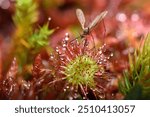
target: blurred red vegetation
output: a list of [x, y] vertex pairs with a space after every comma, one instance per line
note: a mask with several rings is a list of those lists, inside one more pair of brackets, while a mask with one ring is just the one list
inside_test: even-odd
[[[134, 50], [139, 47], [141, 41], [144, 37], [150, 30], [150, 7], [149, 9], [150, 2], [147, 0], [98, 0], [49, 0], [35, 0], [39, 5], [39, 19], [36, 25], [43, 25], [49, 17], [53, 18], [51, 19], [49, 27], [57, 29], [50, 38], [50, 46], [54, 48], [61, 44], [63, 38], [66, 32], [70, 34], [70, 38], [73, 39], [80, 33], [78, 26], [78, 22], [75, 13], [75, 9], [79, 7], [84, 11], [89, 23], [100, 11], [108, 10], [108, 14], [104, 20], [99, 24], [95, 28], [92, 32], [96, 46], [97, 47], [101, 47], [105, 42], [108, 53], [113, 52], [114, 56], [110, 60], [110, 67], [109, 72], [115, 74], [115, 79], [120, 79], [124, 70], [128, 69], [129, 65], [128, 58], [129, 53], [133, 54]], [[51, 90], [47, 84], [52, 81], [54, 77], [50, 75], [50, 71], [46, 70], [48, 68], [48, 70], [50, 66], [44, 66], [43, 61], [51, 65], [57, 66], [59, 61], [51, 61], [56, 63], [50, 64], [49, 61], [50, 55], [44, 51], [40, 53], [34, 58], [31, 79], [27, 80], [23, 78], [23, 77], [19, 72], [18, 64], [16, 58], [10, 61], [9, 50], [11, 46], [10, 41], [15, 29], [15, 26], [13, 22], [12, 17], [15, 11], [14, 3], [12, 3], [8, 9], [4, 9], [0, 8], [0, 65], [0, 99], [58, 99], [59, 95], [58, 92], [61, 92], [65, 82], [58, 83], [59, 87], [51, 86]], [[107, 92], [107, 99], [121, 99], [124, 97], [118, 93], [117, 84], [117, 80], [114, 79], [112, 87], [106, 88]], [[2, 65], [7, 62], [12, 64], [7, 66]], [[52, 69], [57, 72], [60, 69]], [[48, 90], [57, 91], [52, 93]], [[112, 95], [112, 92], [116, 92]], [[60, 76], [56, 73], [58, 77]], [[44, 92], [41, 90], [45, 90]], [[55, 28], [59, 27], [58, 29]]]

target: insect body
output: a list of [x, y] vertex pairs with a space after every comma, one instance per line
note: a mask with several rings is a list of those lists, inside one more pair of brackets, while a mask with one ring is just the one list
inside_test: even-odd
[[93, 28], [106, 16], [108, 12], [106, 11], [104, 11], [98, 15], [96, 17], [86, 28], [85, 25], [85, 17], [83, 11], [81, 9], [77, 9], [76, 12], [77, 17], [80, 23], [83, 30], [83, 34], [81, 36], [82, 39], [85, 35], [88, 35]]

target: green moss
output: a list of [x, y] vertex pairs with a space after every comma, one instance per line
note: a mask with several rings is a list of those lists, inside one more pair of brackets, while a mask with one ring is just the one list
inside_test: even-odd
[[13, 47], [12, 52], [13, 54], [17, 59], [19, 65], [20, 71], [21, 73], [24, 68], [29, 68], [29, 66], [31, 66], [35, 57], [42, 49], [46, 49], [47, 51], [47, 47], [49, 43], [49, 35], [53, 33], [54, 30], [50, 30], [48, 27], [49, 23], [48, 23], [37, 29], [34, 28], [35, 23], [38, 21], [38, 4], [33, 0], [16, 0], [16, 11], [13, 17], [14, 23], [16, 27], [16, 31], [12, 40], [12, 45]]
[[[23, 32], [27, 32], [32, 30], [32, 26], [36, 21], [37, 23], [38, 18], [38, 14], [37, 7], [38, 7], [37, 3], [32, 0], [16, 0], [16, 11], [13, 17], [14, 22], [17, 27], [22, 29], [23, 31]], [[23, 30], [24, 28], [25, 30]]]
[[[146, 98], [150, 97], [150, 35], [148, 35], [144, 42], [144, 43], [143, 47], [138, 50], [135, 51], [134, 56], [129, 55], [129, 63], [130, 67], [128, 71], [124, 72], [124, 76], [122, 80], [119, 82], [119, 86], [120, 92], [124, 94], [126, 98], [127, 97], [131, 97], [129, 95], [133, 94], [131, 93], [137, 91], [139, 98], [140, 99], [148, 99]], [[142, 91], [137, 90], [133, 90], [137, 88], [133, 88], [136, 87], [139, 86], [141, 87], [139, 89]], [[141, 94], [138, 93], [141, 92]], [[138, 98], [137, 96], [136, 98]]]

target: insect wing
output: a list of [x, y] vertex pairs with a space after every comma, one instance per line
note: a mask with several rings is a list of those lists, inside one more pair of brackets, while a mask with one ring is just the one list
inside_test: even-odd
[[92, 29], [92, 28], [96, 26], [103, 18], [107, 15], [108, 11], [105, 11], [103, 12], [97, 16], [96, 17], [89, 25], [88, 27], [91, 31]]
[[85, 17], [83, 11], [81, 9], [77, 9], [76, 12], [77, 17], [80, 23], [83, 30], [84, 30], [85, 26]]

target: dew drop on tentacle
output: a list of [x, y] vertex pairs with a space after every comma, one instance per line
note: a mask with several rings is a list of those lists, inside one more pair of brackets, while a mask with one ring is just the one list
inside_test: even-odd
[[71, 87], [67, 86], [65, 87], [68, 89]]
[[104, 49], [105, 45], [104, 43], [100, 48], [101, 50]]
[[75, 39], [75, 42], [78, 47], [80, 44], [78, 40], [79, 39]]
[[110, 55], [112, 58], [114, 56], [112, 52]]
[[65, 54], [65, 51], [66, 53], [67, 47], [63, 47], [62, 50]]
[[66, 50], [66, 45], [63, 45], [62, 50], [64, 53]]
[[49, 59], [52, 60], [54, 60], [54, 55], [51, 54]]
[[104, 44], [101, 46], [101, 50], [104, 52], [106, 52], [106, 47], [105, 49], [106, 45], [107, 44]]
[[105, 62], [108, 60], [105, 58], [102, 60]]
[[100, 61], [103, 61], [103, 58], [100, 58]]
[[90, 89], [94, 92], [97, 90], [94, 89]]
[[104, 93], [100, 93], [99, 96], [100, 99], [105, 99], [105, 94]]
[[37, 81], [36, 84], [38, 86], [40, 86], [42, 82], [41, 80], [39, 81]]
[[51, 21], [51, 17], [48, 17], [48, 21]]
[[102, 50], [101, 49], [98, 53], [101, 55], [102, 54]]
[[55, 51], [58, 52], [59, 52], [59, 48], [57, 46]]
[[62, 55], [59, 55], [61, 62], [64, 62], [66, 59], [66, 57], [64, 53], [60, 54]]
[[62, 57], [59, 58], [61, 59], [59, 60], [64, 61], [64, 58]]
[[67, 45], [67, 42], [64, 38], [62, 41], [62, 45], [63, 47]]
[[110, 58], [108, 55], [107, 59], [109, 60]]
[[106, 57], [104, 58], [108, 60], [112, 59], [110, 58], [114, 56], [112, 52], [111, 54], [110, 54]]
[[103, 45], [103, 49], [106, 45], [106, 44], [105, 42]]
[[67, 45], [65, 41], [62, 45], [62, 46], [64, 49]]
[[69, 37], [69, 33], [66, 33], [65, 36], [65, 41], [67, 41], [68, 43]]
[[64, 88], [63, 91], [66, 92], [66, 88]]
[[66, 32], [65, 37], [69, 37], [69, 33], [67, 33]]
[[55, 52], [56, 50], [56, 53], [60, 55], [61, 54], [62, 54], [59, 49], [59, 47], [56, 47]]

